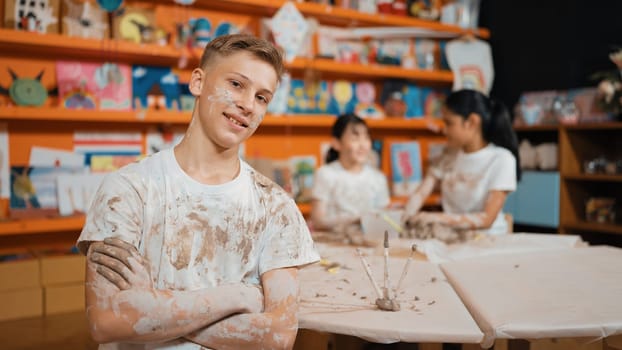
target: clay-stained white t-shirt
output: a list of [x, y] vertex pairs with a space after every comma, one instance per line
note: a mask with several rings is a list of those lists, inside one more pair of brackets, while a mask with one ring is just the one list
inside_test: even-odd
[[370, 166], [365, 166], [359, 173], [354, 173], [346, 170], [337, 159], [336, 160], [322, 166], [316, 171], [312, 191], [312, 199], [326, 202], [326, 214], [331, 215], [340, 216], [344, 215], [357, 217], [361, 217], [364, 213], [380, 209], [389, 205], [390, 201], [388, 186], [386, 178], [380, 171]]
[[[154, 287], [158, 289], [181, 290], [193, 290], [240, 282], [259, 284], [261, 275], [269, 270], [308, 264], [319, 260], [306, 223], [295, 203], [284, 190], [242, 161], [239, 175], [230, 182], [219, 185], [207, 185], [199, 183], [187, 175], [177, 163], [172, 148], [157, 153], [108, 175], [97, 192], [87, 216], [85, 225], [78, 240], [78, 246], [84, 254], [89, 241], [100, 241], [107, 237], [118, 237], [134, 245], [150, 264]], [[173, 341], [165, 344], [142, 346], [138, 349], [202, 349], [198, 345], [189, 342]], [[104, 349], [136, 349], [135, 345], [109, 344]]]
[[[430, 167], [430, 173], [441, 181], [442, 203], [444, 212], [452, 214], [466, 214], [483, 212], [490, 191], [495, 190], [513, 192], [517, 187], [516, 174], [516, 158], [506, 149], [490, 143], [485, 148], [472, 153], [465, 153], [460, 150], [456, 152], [445, 154], [438, 164]], [[492, 226], [486, 232], [490, 234], [503, 234], [509, 231], [502, 211], [500, 211]]]

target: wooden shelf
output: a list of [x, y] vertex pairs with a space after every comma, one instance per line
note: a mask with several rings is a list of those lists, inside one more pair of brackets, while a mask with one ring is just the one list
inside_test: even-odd
[[[150, 123], [185, 124], [190, 121], [190, 112], [180, 112], [144, 110], [140, 111], [121, 111], [75, 110], [52, 107], [0, 107], [0, 120], [23, 121], [60, 121], [71, 122]], [[367, 119], [368, 125], [374, 129], [397, 129], [420, 130], [438, 132], [442, 126], [442, 121], [428, 117], [408, 119], [395, 117], [382, 119]], [[335, 116], [329, 115], [302, 115], [289, 114], [285, 115], [267, 115], [260, 126], [320, 127], [331, 127], [334, 122]]]
[[597, 174], [562, 174], [562, 178], [564, 179], [576, 181], [590, 181], [611, 182], [622, 182], [622, 175], [618, 174], [617, 175]]
[[618, 129], [622, 129], [622, 122], [595, 122], [591, 123], [567, 124], [563, 125], [557, 124], [553, 125], [549, 124], [543, 125], [522, 125], [513, 127], [515, 131], [520, 132], [533, 132], [540, 131], [544, 132], [549, 131], [557, 131], [561, 129], [572, 130], [601, 130]]
[[63, 231], [80, 231], [84, 223], [84, 216], [78, 216], [45, 218], [35, 218], [19, 220], [0, 221], [0, 236], [11, 235], [21, 235], [45, 233], [51, 233]]
[[186, 112], [160, 111], [148, 111], [144, 110], [140, 111], [90, 110], [78, 110], [66, 109], [55, 107], [0, 107], [0, 120], [9, 120], [58, 121], [93, 122], [156, 123], [179, 123], [184, 124], [190, 122], [190, 113]]
[[564, 125], [563, 128], [570, 130], [601, 130], [618, 129], [622, 129], [622, 122], [596, 122], [592, 123], [588, 123], [568, 125]]
[[[443, 24], [437, 21], [431, 21], [402, 16], [383, 14], [371, 14], [349, 9], [309, 2], [294, 2], [296, 6], [305, 17], [313, 17], [323, 24], [346, 27], [396, 26], [413, 27], [430, 30], [439, 33], [460, 35], [470, 33], [483, 38], [490, 38], [490, 33], [487, 29], [467, 30], [457, 26]], [[195, 5], [199, 7], [231, 12], [251, 14], [263, 16], [271, 16], [288, 0], [221, 0], [217, 1], [209, 0], [199, 0]]]
[[368, 64], [340, 63], [330, 59], [321, 58], [311, 59], [297, 58], [291, 64], [287, 64], [289, 69], [294, 70], [313, 69], [325, 73], [337, 74], [341, 77], [348, 76], [353, 76], [359, 79], [378, 79], [395, 78], [411, 80], [416, 80], [420, 82], [447, 84], [453, 83], [453, 73], [449, 71], [410, 69], [406, 69], [398, 66], [394, 66], [374, 64]]
[[517, 132], [541, 132], [558, 131], [560, 127], [559, 125], [522, 125], [518, 126], [514, 126], [513, 129]]
[[80, 38], [52, 33], [43, 34], [34, 32], [19, 31], [11, 29], [0, 28], [0, 51], [7, 53], [13, 52], [22, 55], [30, 53], [35, 57], [40, 56], [45, 50], [55, 57], [59, 56], [70, 57], [74, 59], [90, 59], [100, 61], [106, 61], [136, 63], [148, 63], [154, 65], [176, 65], [180, 57], [180, 52], [171, 46], [163, 46], [151, 44], [136, 44], [128, 41], [107, 39], [101, 40]]
[[[43, 50], [49, 50], [56, 56], [89, 59], [100, 61], [108, 61], [176, 66], [181, 55], [180, 51], [170, 46], [148, 45], [142, 45], [120, 40], [99, 40], [78, 38], [57, 34], [44, 34], [11, 30], [13, 29], [0, 29], [0, 49], [9, 52], [31, 53], [38, 55]], [[354, 76], [360, 79], [375, 79], [396, 78], [416, 80], [425, 83], [450, 84], [453, 80], [453, 75], [451, 71], [441, 71], [410, 69], [406, 69], [396, 66], [371, 65], [338, 63], [330, 59], [310, 59], [298, 58], [286, 66], [292, 70], [314, 69], [320, 72], [338, 74], [342, 76]], [[189, 78], [189, 72], [180, 70], [180, 80], [186, 82]], [[191, 62], [192, 66], [198, 62]]]
[[[408, 119], [399, 117], [390, 117], [382, 119], [365, 119], [368, 126], [373, 129], [399, 129], [418, 130], [434, 132], [440, 132], [443, 125], [442, 121], [438, 119], [434, 119], [430, 117], [425, 117]], [[287, 115], [267, 115], [260, 126], [289, 126], [312, 127], [332, 127], [336, 116], [330, 115], [323, 115], [289, 114]]]
[[585, 231], [598, 232], [612, 233], [617, 234], [622, 234], [622, 224], [609, 224], [581, 221], [577, 221], [579, 222], [574, 222], [563, 224], [562, 225], [563, 228], [568, 229]]

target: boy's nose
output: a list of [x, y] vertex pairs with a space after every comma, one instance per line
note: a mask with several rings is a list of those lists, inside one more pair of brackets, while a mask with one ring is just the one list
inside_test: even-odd
[[250, 93], [245, 93], [240, 95], [240, 97], [238, 101], [238, 107], [239, 107], [244, 111], [248, 113], [252, 113], [254, 109], [255, 105], [255, 99], [254, 94]]

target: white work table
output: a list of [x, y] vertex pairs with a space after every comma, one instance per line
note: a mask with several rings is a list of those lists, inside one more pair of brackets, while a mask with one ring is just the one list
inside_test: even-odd
[[[413, 260], [397, 298], [401, 305], [401, 310], [396, 312], [382, 311], [375, 306], [376, 294], [353, 247], [344, 246], [334, 247], [318, 243], [318, 248], [325, 262], [308, 266], [300, 271], [301, 291], [301, 305], [299, 317], [299, 327], [305, 329], [354, 336], [377, 343], [410, 342], [440, 343], [444, 342], [465, 343], [478, 343], [482, 341], [483, 334], [437, 265], [421, 260]], [[378, 249], [367, 249], [365, 254], [376, 280], [382, 289], [383, 283], [383, 257], [378, 255]], [[394, 288], [399, 281], [406, 259], [393, 257], [390, 260], [390, 276]]]
[[528, 252], [478, 257], [444, 263], [440, 266], [450, 282], [485, 334], [482, 346], [490, 346], [495, 339], [533, 339], [575, 337], [591, 337], [598, 339], [622, 333], [622, 249], [609, 247], [585, 247], [543, 252]]

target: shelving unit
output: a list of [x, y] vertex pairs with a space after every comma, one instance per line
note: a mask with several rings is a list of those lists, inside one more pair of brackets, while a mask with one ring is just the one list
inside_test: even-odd
[[[622, 130], [622, 122], [608, 122], [584, 124], [525, 126], [515, 128], [520, 139], [526, 138], [535, 143], [546, 142], [559, 142], [559, 163], [560, 185], [559, 205], [560, 209], [559, 231], [563, 233], [578, 234], [588, 236], [617, 235], [609, 238], [616, 242], [622, 242], [622, 203], [617, 202], [616, 223], [600, 223], [586, 221], [585, 212], [585, 202], [592, 197], [603, 197], [616, 198], [619, 202], [622, 197], [622, 174], [589, 174], [584, 172], [584, 162], [603, 155], [610, 160], [622, 160], [622, 139], [619, 135]], [[598, 241], [603, 241], [602, 236]]]
[[[144, 110], [122, 112], [106, 111], [67, 110], [52, 106], [37, 108], [0, 105], [0, 121], [9, 124], [10, 161], [12, 165], [27, 164], [31, 145], [71, 150], [73, 131], [127, 130], [143, 132], [150, 128], [166, 125], [182, 127], [190, 121], [190, 113], [182, 112]], [[33, 59], [51, 62], [58, 60], [75, 60], [97, 62], [109, 61], [122, 63], [177, 67], [182, 55], [181, 51], [172, 46], [136, 44], [119, 40], [97, 40], [69, 37], [59, 34], [40, 34], [0, 28], [0, 57]], [[245, 145], [247, 156], [263, 156], [281, 158], [304, 154], [320, 157], [320, 144], [330, 139], [329, 129], [335, 118], [330, 115], [267, 115], [256, 133]], [[383, 79], [392, 78], [408, 79], [424, 85], [449, 86], [454, 78], [450, 71], [407, 69], [391, 66], [338, 63], [326, 58], [297, 58], [286, 66], [296, 77], [311, 69], [325, 76], [358, 80], [372, 80], [379, 84]], [[434, 22], [392, 15], [370, 14], [320, 4], [294, 3], [304, 15], [315, 17], [322, 24], [352, 27], [402, 26], [415, 27], [437, 37], [454, 37], [468, 33], [485, 38], [489, 38], [489, 32], [484, 29], [473, 31]], [[15, 247], [50, 246], [73, 243], [84, 222], [84, 216], [72, 216], [1, 221], [0, 226], [0, 253]], [[421, 144], [423, 166], [427, 168], [428, 143], [445, 141], [439, 132], [443, 122], [427, 117], [411, 119], [390, 118], [368, 121], [373, 138], [383, 140], [382, 170], [390, 177], [389, 145], [394, 142], [418, 139]], [[203, 9], [249, 15], [257, 18], [274, 14], [287, 1], [283, 0], [198, 0], [193, 6]], [[175, 70], [181, 81], [187, 81], [190, 75], [190, 68], [197, 65], [201, 52], [194, 51], [186, 68]], [[426, 205], [438, 206], [441, 200], [437, 194], [426, 200]], [[299, 204], [304, 215], [310, 214], [310, 204]], [[405, 198], [392, 198], [395, 203], [405, 202]], [[157, 4], [171, 5], [169, 1], [158, 0]]]

